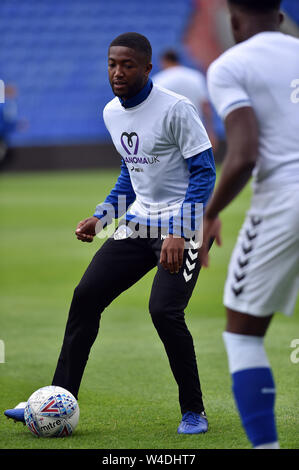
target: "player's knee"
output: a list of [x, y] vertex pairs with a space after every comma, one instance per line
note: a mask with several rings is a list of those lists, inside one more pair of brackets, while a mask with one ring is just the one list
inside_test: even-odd
[[172, 305], [168, 302], [164, 302], [157, 298], [154, 297], [150, 299], [149, 306], [149, 310], [153, 323], [157, 327], [168, 324], [176, 323], [182, 321], [184, 317], [184, 312], [178, 311], [177, 307]]
[[165, 315], [165, 309], [162, 302], [156, 297], [155, 296], [151, 296], [149, 303], [149, 312], [154, 323], [160, 319], [162, 318], [164, 312]]
[[86, 314], [90, 311], [101, 310], [104, 296], [100, 293], [98, 289], [94, 288], [91, 284], [85, 283], [80, 282], [74, 290], [72, 304], [78, 307], [78, 311], [83, 309]]
[[87, 300], [90, 295], [90, 290], [86, 284], [80, 283], [75, 287], [73, 295], [73, 300], [81, 302], [82, 301]]

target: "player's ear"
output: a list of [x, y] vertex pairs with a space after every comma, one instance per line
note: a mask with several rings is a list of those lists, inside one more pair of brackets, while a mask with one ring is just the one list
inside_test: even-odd
[[152, 69], [152, 63], [147, 63], [146, 66], [146, 71], [145, 69], [146, 75], [149, 75]]
[[237, 15], [232, 14], [231, 17], [231, 23], [232, 31], [234, 32], [238, 32], [239, 28], [239, 22], [237, 17], [235, 16]]
[[281, 25], [284, 21], [285, 17], [284, 13], [280, 11], [279, 14], [279, 24]]

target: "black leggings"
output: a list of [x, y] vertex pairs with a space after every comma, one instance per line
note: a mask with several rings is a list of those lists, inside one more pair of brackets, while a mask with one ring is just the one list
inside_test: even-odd
[[129, 238], [117, 241], [110, 237], [96, 253], [78, 285], [75, 289], [70, 309], [62, 347], [52, 384], [64, 387], [77, 397], [83, 373], [88, 359], [89, 353], [98, 333], [101, 315], [104, 310], [114, 299], [144, 276], [150, 270], [157, 266], [157, 271], [153, 282], [149, 305], [149, 309], [153, 323], [164, 345], [174, 377], [178, 385], [180, 406], [182, 414], [188, 411], [200, 412], [204, 410], [201, 389], [192, 337], [186, 325], [184, 317], [184, 311], [192, 294], [200, 269], [197, 250], [185, 249], [183, 266], [177, 274], [171, 274], [163, 268], [159, 262], [161, 248], [163, 240], [159, 238]]

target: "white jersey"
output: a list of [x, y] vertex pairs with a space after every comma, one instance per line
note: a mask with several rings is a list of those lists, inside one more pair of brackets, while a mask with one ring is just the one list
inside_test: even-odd
[[205, 77], [200, 71], [184, 66], [179, 65], [177, 66], [173, 66], [159, 72], [152, 77], [154, 83], [160, 86], [187, 97], [194, 105], [202, 118], [202, 103], [208, 101], [208, 94]]
[[223, 120], [234, 110], [246, 106], [252, 106], [259, 122], [259, 151], [257, 163], [254, 172], [254, 187], [256, 191], [262, 188], [277, 189], [287, 186], [299, 186], [299, 103], [296, 99], [295, 86], [299, 84], [299, 39], [277, 32], [262, 32], [228, 50], [212, 63], [208, 71], [208, 87], [212, 101], [218, 113]]
[[180, 207], [184, 200], [189, 181], [189, 171], [185, 160], [210, 148], [211, 144], [206, 131], [193, 104], [184, 97], [154, 85], [148, 97], [138, 105], [130, 108], [124, 108], [117, 97], [108, 103], [104, 109], [103, 115], [106, 126], [112, 138], [114, 144], [127, 166], [136, 198], [128, 213], [143, 218], [163, 215], [163, 211], [175, 211]]

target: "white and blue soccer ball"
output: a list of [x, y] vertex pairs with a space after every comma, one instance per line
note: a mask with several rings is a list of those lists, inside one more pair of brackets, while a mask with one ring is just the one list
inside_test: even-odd
[[79, 420], [79, 407], [76, 398], [64, 388], [57, 386], [47, 386], [39, 389], [32, 394], [28, 399], [24, 414], [25, 422], [30, 431], [37, 437], [62, 437], [69, 436], [74, 432]]

